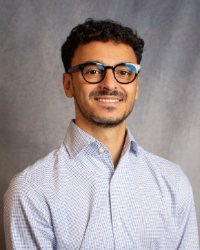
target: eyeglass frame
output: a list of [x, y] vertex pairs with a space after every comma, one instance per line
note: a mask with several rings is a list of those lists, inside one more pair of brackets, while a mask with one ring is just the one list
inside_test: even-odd
[[[113, 66], [105, 66], [101, 63], [97, 62], [85, 62], [87, 63], [80, 64], [73, 66], [67, 70], [67, 73], [70, 74], [72, 73], [80, 70], [82, 74], [83, 79], [87, 82], [91, 84], [97, 84], [103, 81], [106, 75], [107, 71], [107, 69], [112, 69], [113, 74], [116, 81], [121, 84], [128, 84], [134, 81], [139, 73], [141, 68], [142, 67], [138, 64], [135, 64], [126, 62], [126, 63], [124, 62], [117, 64]], [[125, 65], [125, 67], [127, 63], [128, 64], [134, 66], [136, 70], [134, 78], [130, 81], [125, 83], [118, 80], [117, 79], [115, 75], [115, 68], [121, 65]], [[103, 68], [104, 74], [101, 80], [96, 82], [89, 82], [89, 81], [85, 79], [83, 72], [84, 67], [88, 65], [101, 65]]]

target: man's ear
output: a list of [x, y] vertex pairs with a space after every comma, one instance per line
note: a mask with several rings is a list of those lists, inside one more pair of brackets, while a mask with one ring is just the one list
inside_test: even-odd
[[136, 101], [138, 99], [139, 91], [139, 87], [138, 78], [140, 77], [137, 76], [134, 83], [136, 86], [135, 99]]
[[72, 84], [72, 79], [70, 74], [64, 73], [63, 76], [63, 85], [65, 92], [66, 96], [69, 97], [73, 97], [74, 95]]
[[138, 98], [139, 92], [139, 85], [137, 80], [136, 85], [137, 83], [136, 88], [136, 93], [135, 100], [139, 99]]

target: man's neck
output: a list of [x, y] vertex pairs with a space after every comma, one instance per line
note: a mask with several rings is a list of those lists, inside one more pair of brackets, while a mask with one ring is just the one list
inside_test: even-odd
[[124, 144], [126, 136], [126, 126], [125, 122], [122, 123], [117, 126], [109, 128], [106, 128], [92, 125], [79, 123], [78, 121], [75, 121], [77, 125], [78, 126], [86, 132], [95, 138], [106, 146], [112, 156], [113, 162], [114, 167], [116, 168], [119, 161]]

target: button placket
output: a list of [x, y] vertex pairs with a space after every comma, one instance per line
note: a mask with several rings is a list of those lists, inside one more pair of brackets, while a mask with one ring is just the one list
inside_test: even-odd
[[123, 223], [122, 222], [120, 217], [119, 216], [116, 220], [117, 227], [118, 225], [119, 227], [122, 226]]
[[101, 154], [105, 152], [103, 151], [105, 151], [103, 147], [100, 147], [98, 150], [98, 152]]

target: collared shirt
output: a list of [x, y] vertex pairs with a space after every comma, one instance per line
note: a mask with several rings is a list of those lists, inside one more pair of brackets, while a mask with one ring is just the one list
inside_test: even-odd
[[64, 143], [56, 150], [26, 169], [15, 177], [10, 184], [5, 196], [4, 219], [7, 249], [86, 249], [90, 250], [105, 249], [127, 249], [199, 249], [196, 217], [191, 186], [182, 170], [175, 164], [147, 152], [138, 145], [128, 130], [125, 143], [117, 169], [114, 168], [111, 155], [105, 146], [71, 122], [68, 129]]

